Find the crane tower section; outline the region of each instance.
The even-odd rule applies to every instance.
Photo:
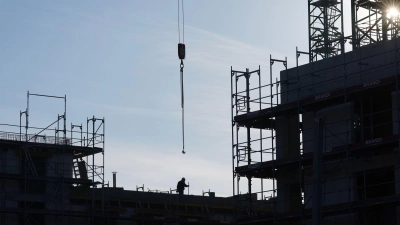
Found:
[[[338,55],[344,52],[343,20],[343,0],[308,0],[309,24],[309,42],[310,62]]]
[[[392,39],[398,37],[399,33],[399,14],[400,0],[352,0],[352,44],[353,50],[357,49],[362,46]]]

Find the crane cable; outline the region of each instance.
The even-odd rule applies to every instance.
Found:
[[[182,36],[183,40],[182,42],[184,45],[184,9],[183,0],[181,0],[182,4],[182,21],[183,19],[182,23],[183,21],[182,28],[183,29]],[[179,0],[178,1],[178,30],[179,44],[180,42],[180,17],[179,13],[180,9]]]
[[[184,130],[184,95],[183,76],[183,67],[184,69],[183,59],[185,59],[185,53],[184,34],[184,11],[183,0],[181,0],[182,4],[182,15],[183,19],[182,30],[183,28],[182,37],[182,43],[180,43],[180,26],[179,15],[180,9],[179,0],[178,1],[178,33],[179,37],[178,50],[178,54],[180,61],[181,59],[180,68],[180,80],[181,98],[182,118],[182,134],[183,148],[182,153],[185,154],[185,149]]]

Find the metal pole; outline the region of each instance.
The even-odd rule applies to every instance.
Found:
[[[87,126],[86,141],[86,146],[89,147],[89,135],[88,131],[89,127],[88,129],[89,124],[89,120],[87,117]],[[86,158],[87,160],[86,161],[88,162],[88,157]]]
[[[25,198],[24,205],[24,216],[26,220],[27,218],[27,211],[26,213],[27,207],[27,201],[26,203],[27,195],[27,174],[28,160],[27,156],[28,148],[28,137],[29,115],[29,90],[27,93],[27,107],[25,116],[26,116],[25,135],[25,159],[24,180],[24,194]]]
[[[66,131],[67,133],[66,124],[66,113],[67,115],[66,110],[66,94],[64,97],[64,116],[63,120],[64,124],[63,128],[64,138],[65,144],[67,144],[66,140],[67,136]]]
[[[102,169],[103,167],[102,176],[102,199],[104,203],[104,182],[105,165],[105,149],[104,151],[105,147],[105,120],[104,116],[102,121],[103,129],[103,147],[102,152],[103,162]],[[103,209],[102,207],[103,215],[105,211],[104,210],[104,204],[103,205]]]
[[[273,164],[272,167],[273,174],[272,178],[273,184],[273,199],[274,217],[274,224],[276,224],[276,200],[276,193],[275,195],[276,189],[276,184],[274,159],[275,161],[274,153],[274,129],[271,129],[271,144],[272,160]],[[274,63],[273,59],[272,61],[272,56],[270,53],[270,106],[272,110],[273,108],[273,87],[272,70],[272,66]],[[273,111],[271,111],[271,118],[273,118]]]
[[[249,80],[250,76],[249,70],[247,67],[246,69],[245,77],[246,81],[246,105],[247,107],[246,112],[249,113],[250,111],[250,88],[250,84]],[[251,165],[251,142],[250,131],[250,127],[247,127],[247,157],[248,165]],[[249,200],[251,203],[251,191],[252,193],[251,186],[251,176],[247,176],[248,182],[248,188]]]
[[[299,133],[301,128],[300,125],[300,91],[299,72],[299,66],[298,59],[300,55],[299,50],[298,52],[298,48],[296,45],[296,67],[297,85],[297,98],[298,96],[297,103],[297,107],[298,113],[297,111],[299,118],[298,129]],[[299,171],[300,187],[300,191],[301,201],[303,201],[302,190],[302,167],[302,159],[301,148],[299,154],[300,155],[299,160]],[[301,210],[301,224],[303,224],[304,217],[303,216],[303,205],[302,203]],[[301,136],[301,133],[300,134]]]
[[[311,50],[312,50],[311,32],[311,0],[308,0],[308,21],[309,29],[308,27],[309,41],[309,54],[310,52],[309,59],[310,64],[313,60],[313,55]]]
[[[56,134],[56,144],[60,144],[59,141],[60,143],[59,132],[59,121],[60,117],[58,113],[57,125]]]
[[[388,34],[387,36],[388,30],[387,16],[385,10],[382,10],[382,33],[383,31],[382,35],[382,39],[383,41],[387,41],[388,39]]]
[[[353,51],[357,49],[358,45],[357,34],[356,29],[356,15],[357,11],[356,6],[356,0],[351,0],[351,11],[352,29],[352,47]]]
[[[62,159],[63,161],[63,167],[65,167],[65,150],[67,143],[67,137],[66,120],[66,95],[64,95],[64,107],[63,124],[63,149],[63,155]],[[65,210],[64,212],[65,208],[64,198],[66,197],[64,193],[65,193],[64,176],[64,172],[63,170],[62,183],[62,197],[63,195],[62,202],[62,219],[64,222],[65,218],[65,214],[64,216]],[[59,118],[58,119],[59,121]]]
[[[341,54],[344,54],[345,52],[345,46],[344,31],[344,24],[343,9],[343,0],[341,0],[340,4],[341,8],[341,13],[340,11],[341,15],[341,41],[340,39],[341,45]]]
[[[93,224],[94,222],[95,203],[94,196],[94,192],[95,182],[94,178],[95,170],[94,163],[95,165],[94,158],[95,158],[94,153],[95,155],[94,151],[95,143],[94,144],[95,136],[95,118],[93,114],[93,118],[92,122],[93,126],[92,125],[93,130],[92,137],[92,208],[93,206],[92,211]]]
[[[21,142],[21,132],[22,134],[21,126],[22,120],[21,122],[22,113],[20,109],[20,118],[18,119],[20,119],[19,123],[20,121],[19,125],[20,123],[19,130],[20,130],[19,135],[19,139]]]
[[[118,172],[112,172],[113,176],[113,188],[116,188],[116,173]]]
[[[328,13],[327,6],[324,6],[323,8],[324,26],[324,48],[325,52],[324,54],[324,58],[328,58],[329,56],[329,40],[328,36],[329,30],[328,17]]]
[[[260,66],[259,64],[259,68],[257,73],[259,78],[259,110],[263,109],[262,108],[261,87],[261,75]],[[260,123],[260,162],[263,162],[263,144],[262,146],[263,138],[262,131],[261,127],[262,127]],[[264,195],[263,192],[264,192],[263,187],[263,178],[261,178],[261,198],[262,200]],[[264,209],[264,201],[262,201],[262,209]],[[260,122],[261,124],[261,119]],[[272,128],[272,123],[271,126]]]
[[[232,196],[236,195],[235,194],[235,177],[234,162],[235,158],[234,151],[235,147],[234,138],[234,132],[235,124],[233,116],[234,105],[233,100],[233,85],[232,76],[233,78],[232,65],[231,68],[231,78],[230,76],[231,84],[231,121],[231,129],[232,147],[232,178],[233,184],[232,188],[233,188]]]
[[[236,124],[236,166],[239,166],[239,157],[238,153],[239,145],[238,147],[239,139],[239,128]],[[237,104],[238,100],[237,98],[237,94],[238,86],[237,88],[238,78],[237,73],[235,73],[235,100],[236,108],[235,112],[237,117],[238,111]],[[239,174],[236,179],[237,183],[237,195],[239,195],[240,191],[240,184],[239,186],[240,179]]]

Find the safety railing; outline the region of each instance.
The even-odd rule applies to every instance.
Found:
[[[27,135],[23,134],[8,132],[0,132],[0,139],[4,140],[17,141],[40,143],[49,144],[68,145],[72,145],[71,139],[69,138],[50,136],[43,135],[29,134]]]

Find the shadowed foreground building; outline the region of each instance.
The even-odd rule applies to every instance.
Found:
[[[50,130],[44,129],[36,134],[28,135],[30,129],[26,129],[26,134],[0,131],[0,224],[14,225],[29,224],[49,225],[56,224],[110,224],[115,225],[128,224],[232,224],[236,219],[236,214],[232,202],[235,198],[228,198],[201,196],[178,196],[175,192],[165,193],[158,193],[123,190],[123,188],[109,187],[104,181],[104,119],[91,118],[87,120],[87,127],[95,132],[82,132],[82,125],[79,132],[68,131],[61,125],[66,123],[60,115],[56,122],[61,129]],[[56,136],[42,135],[46,133],[55,132]],[[71,131],[76,126],[71,125]],[[70,133],[70,137],[65,136]]]
[[[232,70],[233,96],[233,122],[234,184],[237,192],[242,191],[258,194],[258,199],[269,198],[273,203],[273,212],[253,212],[254,216],[239,220],[239,223],[288,224],[315,224],[314,220],[319,219],[318,224],[400,224],[400,158],[399,154],[400,58],[400,39],[395,39],[361,47],[357,50],[281,71],[279,81],[256,87],[248,84],[258,84],[262,76],[260,70],[239,72]],[[271,59],[271,68],[275,62],[282,62],[285,66],[287,61]],[[254,204],[246,206],[250,211]]]
[[[309,25],[309,52],[296,51],[296,67],[288,69],[287,59],[276,59],[271,56],[269,75],[261,74],[261,69],[240,71],[231,69],[233,185],[233,194],[248,193],[257,196],[258,202],[251,201],[243,207],[253,216],[237,219],[240,224],[400,224],[400,157],[399,152],[400,64],[400,17],[399,13],[400,0],[308,0]],[[273,204],[272,212],[253,210],[256,205],[267,200]],[[309,63],[299,66],[298,57],[308,55]],[[351,35],[345,36],[343,27],[345,22],[351,27]],[[349,17],[344,21],[343,7],[348,7]],[[278,80],[277,65],[281,69]],[[344,50],[351,47],[351,51]]]

